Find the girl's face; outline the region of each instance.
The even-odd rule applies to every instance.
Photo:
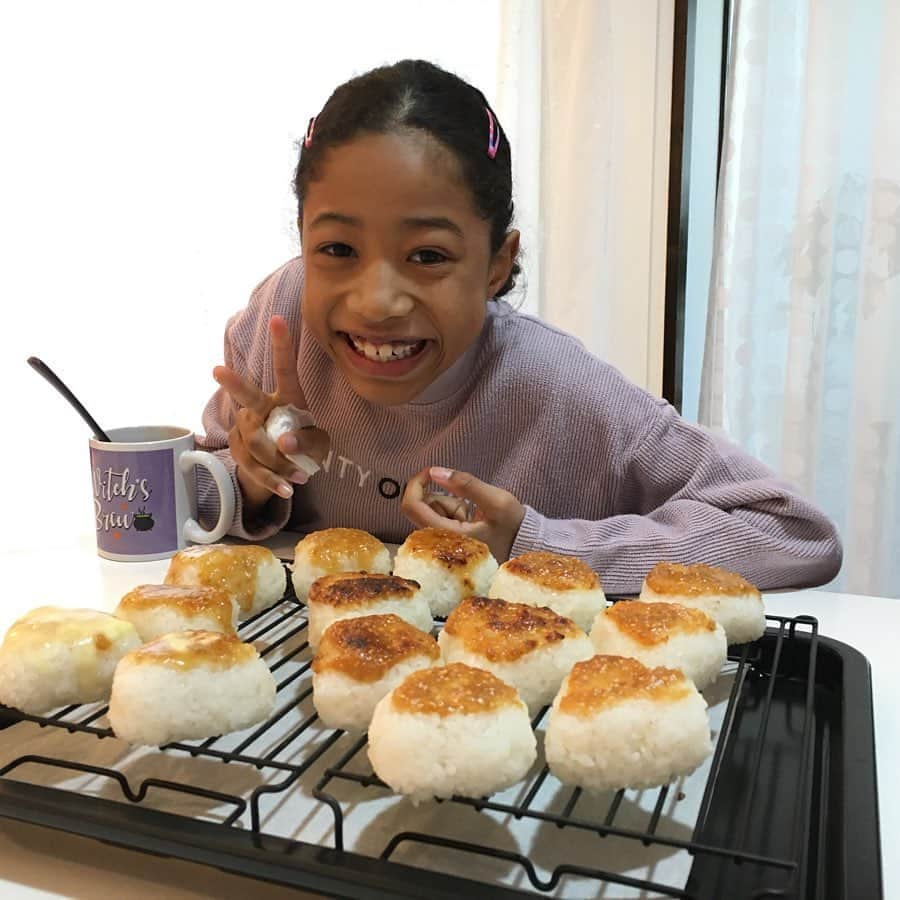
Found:
[[[317,179],[309,184],[304,201],[301,233],[305,273],[303,320],[358,394],[377,404],[397,405],[415,398],[459,358],[479,335],[484,321],[486,302],[506,281],[518,250],[518,233],[512,231],[497,254],[490,254],[489,223],[480,217],[453,154],[420,133],[363,135],[328,151]]]

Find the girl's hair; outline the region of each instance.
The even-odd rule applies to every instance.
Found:
[[[294,188],[298,203],[298,218],[302,221],[304,199],[309,183],[316,179],[322,158],[330,148],[348,142],[360,132],[390,133],[406,129],[414,129],[427,133],[452,152],[459,163],[480,215],[490,223],[490,245],[492,254],[500,248],[508,232],[513,213],[510,145],[495,115],[481,92],[460,78],[426,61],[404,60],[391,65],[378,68],[348,81],[335,90],[315,120],[311,138],[302,145],[294,180]],[[488,155],[490,116],[499,135],[499,145],[493,158]],[[515,263],[508,279],[496,293],[498,297],[510,291],[521,268]]]

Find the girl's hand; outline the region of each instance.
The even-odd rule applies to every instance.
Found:
[[[309,478],[282,454],[304,453],[320,464],[328,453],[330,438],[321,428],[306,428],[287,433],[279,437],[277,445],[266,435],[265,424],[269,414],[276,406],[291,404],[300,409],[307,409],[307,404],[297,374],[297,364],[287,324],[283,318],[274,315],[270,322],[270,331],[276,387],[274,394],[266,393],[254,384],[226,366],[217,366],[213,372],[214,378],[239,405],[235,423],[228,435],[228,444],[237,467],[237,477],[246,503],[252,512],[265,504],[274,493],[286,499],[293,495],[293,484],[303,484]]]
[[[445,528],[486,542],[499,563],[506,562],[525,513],[525,508],[511,493],[483,482],[470,474],[441,467],[431,467],[423,470],[408,481],[402,500],[402,511],[416,526]],[[427,491],[429,482],[445,488],[452,496]]]

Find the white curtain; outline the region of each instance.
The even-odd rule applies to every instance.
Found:
[[[612,363],[634,381],[657,393],[661,390],[668,154],[670,111],[673,13],[669,0],[651,0],[637,4],[624,0],[504,0],[502,9],[499,81],[496,106],[512,143],[517,228],[522,229],[526,288],[522,308],[580,337],[589,349]]]
[[[900,327],[900,128],[895,89],[900,82],[900,5],[892,0],[791,0],[737,0],[734,11],[724,150],[700,406],[700,422],[723,431],[800,486],[835,519],[845,542],[845,564],[833,587],[860,593],[900,596],[900,367],[896,359]]]

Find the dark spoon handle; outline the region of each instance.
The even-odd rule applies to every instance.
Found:
[[[32,356],[27,359],[28,364],[47,380],[59,393],[63,395],[82,417],[92,430],[96,439],[105,442],[112,442],[109,437],[72,392],[50,368],[47,364],[40,359]]]

